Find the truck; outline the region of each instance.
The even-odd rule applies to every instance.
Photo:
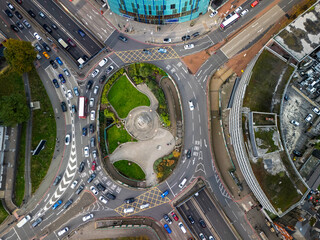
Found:
[[[63,48],[67,50],[69,47],[69,45],[61,38],[59,38],[58,41]]]
[[[31,220],[31,216],[30,215],[26,215],[22,220],[21,219],[17,225],[19,229],[20,228],[24,225],[29,221]]]

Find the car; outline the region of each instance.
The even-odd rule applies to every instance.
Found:
[[[94,171],[96,170],[96,162],[95,159],[92,163],[92,165],[91,170]]]
[[[58,200],[52,207],[53,211],[54,210],[60,206],[62,204],[62,200]]]
[[[169,194],[169,190],[165,190],[161,195],[162,198],[164,198]]]
[[[56,63],[55,64],[54,60],[50,60],[50,63],[54,69],[57,69],[58,67]]]
[[[15,7],[10,3],[8,3],[7,6],[11,11],[15,11]]]
[[[184,35],[181,39],[183,40],[181,41],[186,41],[190,39],[190,36],[188,35]]]
[[[114,194],[107,192],[106,196],[108,199],[115,200],[116,198],[116,196]]]
[[[24,30],[24,26],[18,21],[17,20],[16,25],[17,27],[22,30],[23,28]]]
[[[66,83],[66,81],[63,75],[64,74],[59,74],[58,76],[62,84],[65,83]]]
[[[43,220],[40,216],[39,218],[38,218],[32,223],[32,227],[34,228],[40,224]]]
[[[43,28],[49,33],[52,33],[52,29],[46,24],[43,24]]]
[[[35,13],[31,10],[28,10],[29,15],[34,18],[36,17]]]
[[[87,183],[91,183],[96,176],[95,172],[94,174],[93,172],[88,179],[87,182]]]
[[[70,198],[65,204],[63,207],[65,209],[69,208],[69,207],[73,202],[72,198],[71,200]]]
[[[57,80],[58,79],[53,79],[52,81],[55,87],[58,88],[59,88],[59,84]]]
[[[299,122],[295,121],[296,120],[291,120],[290,123],[296,126],[299,126]]]
[[[61,236],[69,231],[69,229],[70,228],[66,227],[62,229],[58,232],[58,236]]]
[[[179,220],[178,216],[173,212],[171,214],[174,220],[177,221]]]
[[[148,55],[152,55],[152,54],[149,50],[145,49],[142,50],[143,53]]]
[[[46,18],[46,15],[42,12],[40,10],[39,15],[40,17],[44,19]]]
[[[164,224],[164,227],[166,231],[170,234],[172,233],[172,231],[168,225],[169,224]]]
[[[87,136],[87,127],[83,127],[82,130],[82,136]]]
[[[244,10],[240,13],[240,17],[241,15],[242,17],[246,15],[249,11],[250,10],[246,9]],[[209,237],[209,239],[210,239],[210,238]]]
[[[37,42],[34,46],[38,52],[41,52],[42,50],[41,46],[40,46]]]
[[[94,88],[93,94],[94,93],[96,96],[99,90],[99,86],[97,84]]]
[[[93,121],[95,120],[95,110],[92,110],[90,113],[90,120]]]
[[[99,199],[102,203],[107,204],[108,202],[108,200],[102,196],[100,196]]]
[[[42,45],[46,50],[48,52],[52,51],[51,50],[51,49],[48,45],[48,43],[47,45],[44,41],[42,44]]]
[[[97,159],[97,151],[95,150],[93,150],[92,154],[94,159]]]
[[[77,187],[78,181],[76,180],[74,181],[73,182],[70,187],[72,188],[70,189],[75,189],[76,185]]]
[[[161,48],[159,48],[158,51],[160,53],[167,53],[167,49]]]
[[[192,216],[190,215],[187,216],[187,217],[191,224],[194,224],[195,222]]]
[[[199,223],[202,228],[206,228],[206,225],[203,219],[201,219],[200,218]]]
[[[199,236],[201,240],[206,240],[206,239],[203,233],[200,233]]]
[[[120,36],[117,38],[123,42],[127,42],[129,40],[125,37],[120,35]]]
[[[209,240],[215,240],[213,236],[209,236]]]
[[[311,121],[313,117],[313,115],[312,114],[308,114],[306,118],[305,119],[306,122],[311,122]]]
[[[111,65],[107,68],[106,73],[109,74],[113,71],[114,67]]]
[[[150,203],[142,203],[144,204],[140,205],[140,209],[144,209],[149,207],[150,205]]]
[[[127,204],[133,203],[135,200],[135,198],[131,197],[132,198],[128,198],[123,201]]]
[[[78,33],[81,37],[85,37],[87,35],[82,31],[84,30],[78,29]]]
[[[251,5],[252,8],[258,5],[259,4],[259,0],[255,0],[257,1],[254,1]]]
[[[42,41],[42,39],[37,32],[33,32],[35,33],[33,34],[36,39],[40,41],[41,39]]]
[[[184,178],[179,185],[179,188],[183,188],[187,181],[187,178]]]
[[[95,147],[95,137],[92,137],[90,140],[90,147]]]
[[[21,14],[19,13],[21,12],[15,11],[14,14],[18,17],[16,18],[22,19],[23,18]]]
[[[49,59],[50,57],[48,53],[44,51],[43,54],[46,59]]]
[[[22,4],[22,0],[17,0],[15,1],[19,4]]]
[[[304,155],[302,153],[296,150],[293,150],[293,154],[298,157],[302,157]]]
[[[82,161],[79,166],[79,170],[78,168],[79,173],[82,173],[84,169],[85,165],[85,163],[86,162]]]
[[[56,30],[59,28],[54,24],[51,24],[51,27]]]
[[[211,17],[209,18],[212,18],[218,14],[218,11],[214,10],[216,11],[211,12],[209,16]]]
[[[67,90],[67,98],[72,99],[73,97],[72,91],[71,90]]]
[[[93,80],[89,80],[86,86],[86,89],[89,90],[91,89],[93,84]]]
[[[194,105],[192,100],[188,100],[190,101],[188,102],[190,111],[193,111],[194,109]]]
[[[59,175],[55,178],[55,179],[53,183],[53,186],[56,186],[60,181],[62,177]]]
[[[99,63],[99,66],[102,67],[108,62],[108,59],[107,58],[103,58]]]
[[[77,112],[76,105],[73,104],[72,107],[72,111],[73,113]]]
[[[192,151],[193,150],[189,149],[186,154],[187,158],[189,159],[191,156]]]
[[[165,43],[171,43],[172,39],[171,41],[171,38],[164,38],[163,41]]]
[[[194,48],[194,44],[186,44],[188,45],[184,45],[184,49],[186,50]]]
[[[63,63],[59,57],[56,57],[56,61],[57,61],[59,65],[63,65]]]
[[[130,213],[134,212],[134,207],[130,207],[128,208],[124,208],[123,212],[126,213]]]
[[[79,96],[80,94],[78,88],[79,87],[75,87],[73,88],[75,96]]]
[[[67,107],[65,102],[61,102],[62,113],[63,112],[67,112]]]
[[[85,157],[89,157],[89,147],[87,146],[85,147],[84,148],[84,155]]]
[[[9,18],[12,18],[13,16],[12,12],[10,10],[6,9],[5,12]]]
[[[71,140],[70,134],[67,134],[65,138],[65,145],[69,145],[70,143],[70,138]]]
[[[183,233],[186,233],[186,230],[183,224],[182,225],[182,221],[181,223],[180,221],[178,225]]]
[[[99,69],[96,69],[92,72],[91,77],[94,78],[99,74]]]
[[[16,32],[19,32],[19,29],[14,25],[10,25],[11,29]]]
[[[97,187],[99,191],[105,191],[106,189],[106,187],[99,182],[96,186]]]
[[[320,110],[316,107],[315,106],[312,110],[315,114],[320,115]]]
[[[63,70],[66,76],[68,77],[72,76],[71,75],[68,69],[66,68],[63,69]]]
[[[26,28],[31,28],[31,27],[30,23],[26,20],[24,20],[22,21]]]
[[[98,195],[99,192],[98,191],[94,186],[91,186],[90,189],[94,195]]]
[[[192,34],[193,39],[194,38],[200,35],[200,33],[198,32],[196,32]]]
[[[72,47],[76,47],[76,44],[69,38],[68,37],[67,41]]]
[[[37,54],[36,57],[39,61],[41,58],[42,58],[40,54]]]
[[[166,219],[164,220],[170,224],[172,224],[172,221],[166,213],[164,216],[163,214],[163,218]]]
[[[89,105],[91,107],[95,106],[94,105],[94,98],[90,98]]]
[[[93,124],[91,124],[90,123],[89,128],[90,133],[94,133],[94,131],[95,129]]]
[[[75,193],[78,194],[80,194],[83,190],[85,186],[83,184],[79,186]]]
[[[238,13],[238,14],[242,11],[242,7],[240,5],[234,12],[234,13]]]
[[[106,79],[106,75],[102,75],[99,80],[99,83],[103,83]]]

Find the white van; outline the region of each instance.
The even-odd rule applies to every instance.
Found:
[[[185,177],[179,185],[179,188],[183,188],[187,181],[187,177],[186,179]]]
[[[99,66],[102,67],[109,61],[107,60],[109,59],[105,58],[103,59],[99,62]]]
[[[179,224],[178,224],[180,228],[183,233],[186,233],[186,230],[183,224],[181,223],[183,222],[179,222]]]
[[[70,230],[68,229],[70,228],[66,227],[64,228],[58,232],[58,236],[62,236],[64,234]]]
[[[124,209],[124,213],[132,213],[134,211],[134,207],[129,207],[131,208],[126,208]]]
[[[148,203],[146,203],[142,205],[141,204],[140,209],[144,209],[149,207],[151,205]]]
[[[17,225],[19,229],[20,228],[24,225],[29,221],[31,220],[31,216],[29,215],[27,215],[21,220],[20,221]]]

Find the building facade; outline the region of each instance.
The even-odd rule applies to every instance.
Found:
[[[208,6],[211,0],[108,0],[109,8],[110,6],[111,11],[121,16],[125,17],[141,22],[152,24],[157,24],[161,25],[171,23],[176,23],[188,21],[192,20],[207,12]]]

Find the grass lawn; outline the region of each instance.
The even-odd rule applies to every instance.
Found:
[[[33,194],[37,189],[46,175],[49,167],[52,160],[55,144],[56,134],[56,124],[53,109],[49,98],[43,85],[41,80],[38,75],[35,69],[29,73],[29,81],[31,92],[32,101],[40,101],[41,109],[33,111],[32,139],[31,149],[35,149],[38,144],[42,139],[47,141],[44,149],[36,156],[32,156],[31,161],[31,171],[32,191]]]
[[[145,174],[141,168],[136,164],[132,162],[125,160],[121,160],[114,163],[115,168],[123,175],[131,179],[138,180],[144,180],[145,178]]]
[[[23,123],[22,125],[21,134],[20,146],[18,159],[17,164],[16,180],[15,185],[15,197],[14,202],[15,202],[17,206],[21,206],[24,197],[25,187],[25,181],[24,177],[25,171],[25,154],[26,134],[26,127],[27,123]]]
[[[110,103],[114,108],[118,114],[120,118],[125,118],[132,109],[139,106],[149,106],[150,102],[147,96],[138,91],[129,81],[126,76],[123,75],[116,81],[109,91],[107,97]]]
[[[13,93],[17,93],[25,95],[24,90],[24,85],[22,79],[22,77],[17,73],[8,68],[4,72],[0,74],[0,82],[1,86],[0,91],[0,96],[7,96],[12,94]]]
[[[109,153],[110,155],[120,144],[131,141],[135,140],[127,133],[127,132],[123,126],[122,126],[119,128],[115,125],[113,126],[107,130],[107,137],[108,141]]]
[[[1,202],[0,203],[0,224],[5,220],[8,215],[7,211],[5,210]]]

